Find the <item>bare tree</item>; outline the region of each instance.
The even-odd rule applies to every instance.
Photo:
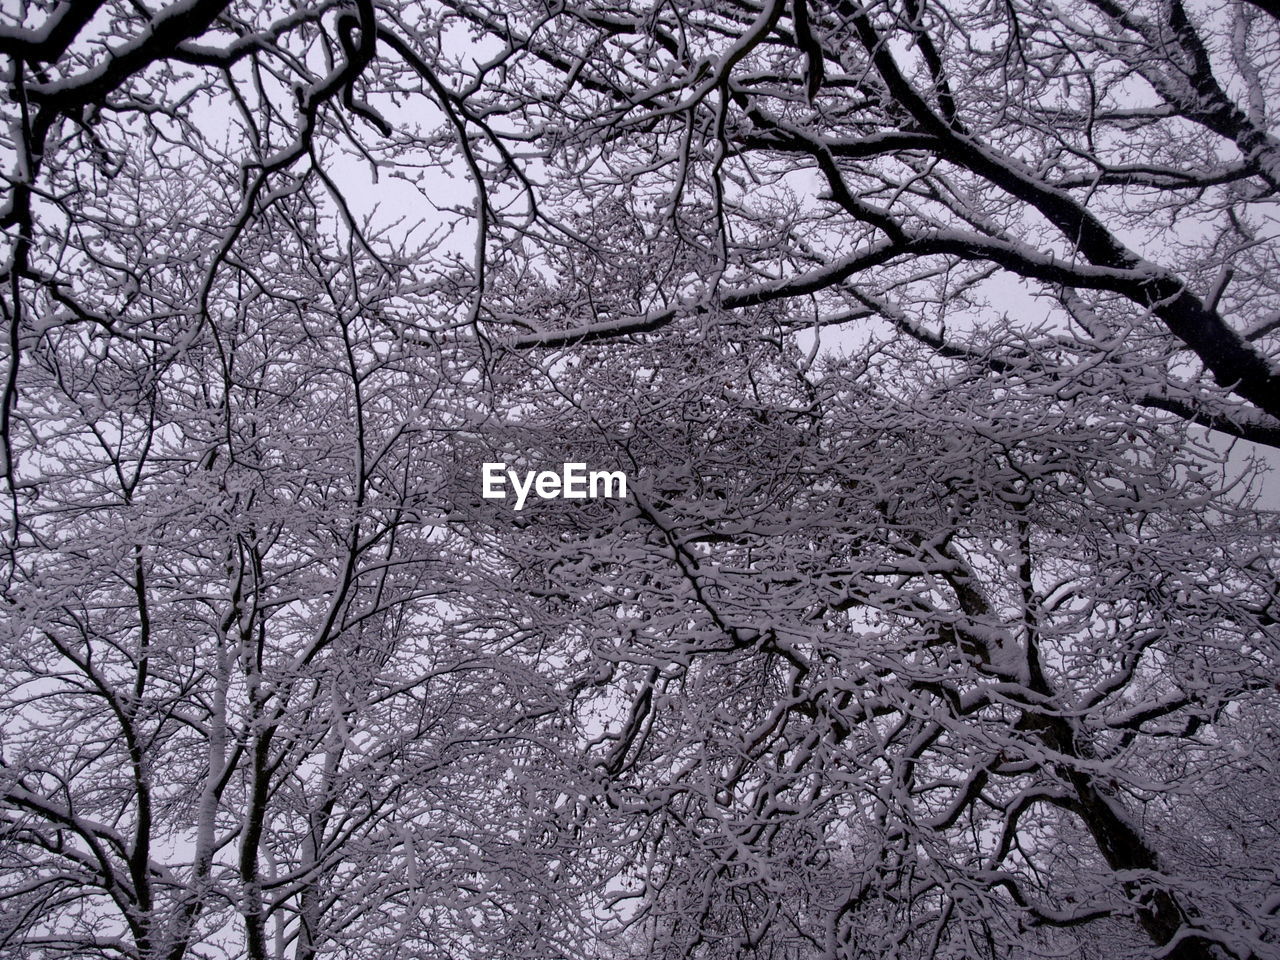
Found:
[[[366,1],[302,6],[180,2],[148,16],[124,2],[22,6],[0,36],[9,71],[8,199],[1,221],[10,234],[8,418],[16,405],[22,343],[47,322],[148,323],[130,289],[151,277],[94,247],[141,222],[164,237],[176,224],[153,208],[139,221],[117,216],[146,202],[127,186],[132,144],[147,141],[153,176],[179,169],[190,182],[225,181],[226,210],[202,210],[197,255],[207,289],[256,211],[303,181],[322,182],[340,209],[353,186],[342,152],[412,182],[424,168],[444,167],[473,180],[472,202],[425,200],[444,212],[473,218],[479,237],[473,261],[453,274],[454,293],[471,295],[469,320],[514,326],[518,345],[543,346],[655,331],[687,312],[794,300],[793,323],[833,324],[871,315],[944,354],[980,356],[1000,371],[1025,364],[1021,339],[1052,357],[1063,378],[1103,365],[1134,401],[1264,443],[1276,444],[1276,303],[1267,215],[1277,178],[1271,114],[1279,26],[1268,7],[1238,0],[1195,7],[1159,0],[1125,8],[1101,1],[1070,10],[1038,2],[947,6],[944,2],[661,5],[602,3],[408,6]],[[503,285],[544,278],[573,251],[574,262],[548,318],[502,299]],[[1015,339],[992,345],[991,309],[1014,292]],[[230,134],[221,140],[201,119],[212,116]]]
[[[1056,377],[992,379],[981,362],[940,370],[924,351],[870,352],[807,371],[797,353],[728,336],[681,347],[583,348],[583,359],[518,398],[527,429],[608,447],[640,477],[634,501],[603,526],[575,508],[547,502],[509,540],[533,592],[574,625],[593,660],[583,664],[577,710],[604,720],[590,750],[600,777],[593,827],[634,850],[625,868],[598,883],[613,895],[627,955],[791,957],[1269,956],[1275,949],[1275,830],[1223,795],[1234,815],[1215,810],[1225,779],[1265,807],[1274,796],[1276,624],[1275,516],[1258,513],[1168,418],[1137,415],[1115,396],[1052,400]]]
[[[6,507],[0,591],[0,950],[36,957],[827,957],[1270,957],[1277,948],[1276,774],[1276,518],[1257,504],[1255,467],[1222,456],[1201,429],[1280,447],[1274,205],[1280,24],[1272,3],[899,1],[441,2],[20,2],[0,12],[4,379],[1,409]],[[627,503],[536,503],[520,514],[479,497],[478,463],[541,457],[624,466],[638,480]]]
[[[449,436],[464,424],[444,354],[406,346],[390,310],[406,302],[358,247],[323,255],[314,241],[326,232],[303,193],[248,224],[197,325],[178,319],[172,339],[71,324],[51,327],[24,359],[23,418],[11,441],[23,478],[16,540],[11,541],[4,646],[0,942],[25,956],[173,958],[213,955],[291,958],[485,955],[516,933],[502,915],[524,900],[523,914],[555,914],[556,890],[518,880],[538,875],[540,853],[512,831],[529,830],[526,797],[494,790],[520,766],[558,770],[556,734],[531,730],[548,697],[517,636],[482,630],[450,613],[450,598],[486,586],[466,574],[466,546],[447,528]],[[564,928],[520,933],[535,953]]]
[[[493,259],[520,282],[580,250],[558,293],[561,319],[529,319],[517,300],[489,308],[495,321],[513,326],[516,344],[550,346],[656,331],[692,312],[789,301],[791,322],[822,326],[871,316],[946,356],[981,358],[998,373],[1025,368],[1030,342],[1065,382],[1101,367],[1132,401],[1264,443],[1277,443],[1276,295],[1268,213],[1277,184],[1273,110],[1280,25],[1271,14],[1242,1],[1187,8],[1180,2],[1109,4],[889,2],[867,4],[797,1],[789,4],[571,3],[553,9],[449,3],[457,14],[508,44],[503,52],[469,74],[473,115],[503,117],[510,136],[483,125],[498,149],[538,156],[526,177],[527,213],[545,225],[532,246],[525,220],[493,225],[495,238],[524,237],[522,244],[495,243]],[[1001,343],[991,341],[1000,313],[1016,321]],[[610,289],[608,277],[646,277],[623,291]],[[514,184],[506,152],[492,159]]]

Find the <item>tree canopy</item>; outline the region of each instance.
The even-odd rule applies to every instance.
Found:
[[[519,0],[13,1],[0,12],[4,528],[0,572],[0,952],[28,958],[802,959],[1269,958],[1280,949],[1278,509],[1265,464],[1280,444],[1279,10],[1273,2],[845,0]],[[624,500],[531,500],[522,511],[481,496],[481,463],[583,463],[627,471]]]

